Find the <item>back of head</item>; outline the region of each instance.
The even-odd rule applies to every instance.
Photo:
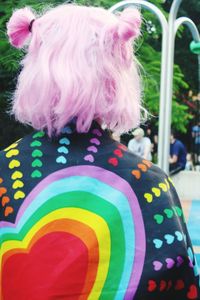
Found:
[[[12,45],[18,48],[24,48],[28,51],[22,62],[23,67],[18,79],[18,83],[13,102],[13,112],[17,120],[25,124],[30,124],[37,130],[47,129],[50,136],[55,132],[59,133],[62,127],[76,117],[77,131],[85,132],[89,129],[93,119],[105,124],[113,131],[124,132],[130,130],[138,125],[140,117],[140,79],[138,74],[137,65],[133,52],[132,43],[138,36],[141,21],[139,12],[134,9],[127,9],[119,15],[114,15],[102,8],[87,7],[65,4],[52,9],[37,17],[31,9],[26,8],[15,11],[7,25],[9,38]]]

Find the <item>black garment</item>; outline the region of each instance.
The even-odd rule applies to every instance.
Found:
[[[35,132],[15,143],[0,153],[0,197],[1,202],[0,217],[0,240],[2,300],[23,300],[78,299],[80,295],[93,299],[124,299],[147,300],[177,300],[200,299],[198,272],[179,199],[170,178],[150,162],[131,154],[125,146],[112,140],[95,122],[88,134],[78,134],[73,126],[68,126],[63,129],[61,135],[51,140],[42,132]]]

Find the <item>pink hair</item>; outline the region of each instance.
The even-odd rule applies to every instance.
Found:
[[[9,40],[13,46],[21,48],[29,42],[27,54],[22,62],[23,68],[18,79],[18,84],[14,95],[13,106],[12,110],[17,120],[23,123],[32,125],[36,130],[47,129],[50,136],[54,132],[59,133],[61,129],[75,117],[77,118],[77,132],[87,132],[93,120],[97,120],[107,125],[112,131],[125,132],[137,126],[140,120],[140,80],[136,60],[133,53],[132,42],[139,36],[141,19],[137,9],[127,9],[117,16],[102,8],[87,7],[65,4],[49,10],[43,15],[37,18],[29,8],[22,9],[15,11],[7,25]]]

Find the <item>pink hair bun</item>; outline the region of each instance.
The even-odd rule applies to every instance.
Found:
[[[7,33],[9,37],[9,40],[12,45],[17,48],[22,48],[25,44],[27,40],[30,35],[30,31],[29,28],[31,21],[35,19],[35,15],[33,13],[29,8],[25,7],[25,8],[17,10],[13,13],[8,23],[7,24]]]
[[[121,13],[120,18],[120,23],[119,27],[118,32],[119,37],[125,41],[126,41],[132,38],[134,39],[138,37],[140,33],[141,20],[141,16],[139,10],[135,9],[127,8]]]

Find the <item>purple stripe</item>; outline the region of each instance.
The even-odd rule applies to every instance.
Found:
[[[19,221],[26,209],[30,204],[43,189],[53,182],[67,177],[80,175],[81,176],[89,176],[97,179],[105,183],[118,190],[124,194],[128,200],[131,208],[135,229],[135,239],[136,237],[135,245],[136,245],[133,269],[130,280],[126,295],[125,296],[125,300],[133,299],[138,287],[143,268],[145,255],[146,246],[146,242],[143,219],[137,197],[128,182],[123,179],[116,174],[102,168],[94,166],[89,166],[85,165],[83,166],[78,166],[70,167],[55,172],[51,174],[39,183],[31,192],[26,198],[21,206],[17,216],[15,224],[7,222],[0,222],[0,228],[5,227],[16,227]]]

